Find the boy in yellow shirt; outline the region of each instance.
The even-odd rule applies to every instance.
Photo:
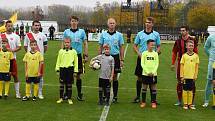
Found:
[[[3,83],[5,83],[5,91],[4,98],[7,99],[9,91],[10,82],[11,78],[11,72],[10,72],[12,65],[11,67],[11,62],[14,58],[13,53],[7,50],[9,49],[7,47],[8,43],[7,39],[3,40],[2,41],[2,48],[0,50],[0,99],[2,98],[3,88]]]
[[[77,53],[75,49],[71,48],[71,42],[70,38],[65,38],[64,41],[64,48],[59,50],[58,56],[56,64],[55,70],[60,73],[60,80],[59,78],[60,84],[60,99],[58,100],[57,101],[58,104],[63,102],[64,89],[65,91],[66,89],[66,93],[65,93],[68,98],[68,102],[70,105],[74,103],[73,102],[71,98],[72,96],[72,85],[74,81],[74,77],[73,74],[78,72],[78,58]]]
[[[22,100],[25,101],[29,100],[31,87],[31,83],[34,83],[34,92],[33,99],[31,100],[36,101],[36,99],[38,95],[39,83],[41,76],[42,78],[42,73],[41,75],[40,70],[41,70],[44,59],[42,55],[38,50],[37,52],[37,42],[35,41],[31,41],[30,43],[31,51],[27,52],[24,57],[23,60],[25,64],[25,69],[26,85],[26,96],[23,97]]]
[[[198,54],[197,54],[193,52],[194,47],[194,43],[191,39],[190,41],[187,41],[186,45],[187,51],[182,57],[180,63],[180,69],[181,67],[180,74],[181,81],[183,84],[183,95],[182,93],[184,105],[183,109],[197,109],[193,106],[192,105],[193,95],[192,90],[194,81],[196,81],[198,73],[199,58]]]

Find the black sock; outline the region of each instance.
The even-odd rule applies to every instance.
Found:
[[[156,99],[157,91],[156,90],[152,90],[151,97],[151,101],[152,103],[156,103]]]
[[[68,99],[71,99],[72,95],[72,84],[67,84],[66,88],[67,88],[68,91],[67,94]]]
[[[106,85],[106,102],[109,102],[110,98],[110,82],[107,82]]]
[[[81,94],[82,82],[82,80],[81,79],[77,79],[76,84],[78,95],[79,97]]]
[[[102,101],[103,99],[103,91],[102,87],[99,87],[99,101]]]
[[[147,89],[142,89],[142,102],[145,103],[146,101],[146,95]]]
[[[60,98],[63,98],[64,92],[64,84],[62,83],[60,83]]]
[[[142,84],[142,82],[138,80],[136,82],[136,96],[139,97],[140,97],[141,90]]]
[[[113,88],[114,98],[117,98],[118,88],[118,80],[114,81],[113,82]]]

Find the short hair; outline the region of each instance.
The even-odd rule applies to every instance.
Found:
[[[5,27],[8,23],[12,23],[12,21],[11,20],[7,20],[5,23]]]
[[[147,45],[151,42],[156,42],[154,40],[150,39],[148,40],[147,41]]]
[[[36,40],[32,40],[31,42],[30,40],[30,44],[35,43],[37,44]]]
[[[79,18],[76,16],[71,16],[70,18],[70,22],[73,18],[74,19],[78,21],[79,21]]]
[[[35,23],[39,23],[41,25],[40,21],[36,20],[35,19],[32,23],[32,27]]]
[[[151,21],[153,24],[154,22],[154,18],[152,17],[147,17],[146,20]]]
[[[187,44],[192,43],[190,44],[194,44],[194,40],[189,40],[185,43]]]
[[[103,48],[109,48],[110,50],[110,48],[109,44],[105,44],[104,43]]]
[[[65,42],[65,40],[69,40],[71,43],[71,38],[69,37],[65,37],[64,40]]]
[[[188,30],[189,32],[189,26],[187,25],[183,25],[179,28],[185,28],[187,32]]]

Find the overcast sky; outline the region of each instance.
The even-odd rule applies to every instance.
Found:
[[[80,6],[93,7],[95,6],[96,1],[100,1],[101,4],[105,3],[109,3],[115,1],[121,2],[124,1],[124,2],[128,0],[0,0],[0,7],[2,8],[6,7],[7,8],[17,8],[24,7],[35,6],[39,5],[42,6],[46,6],[54,4],[60,4],[67,5],[72,7],[78,5]],[[134,1],[143,1],[141,0],[131,0]]]

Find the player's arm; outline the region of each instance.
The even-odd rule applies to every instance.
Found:
[[[144,67],[143,70],[146,74],[149,74],[149,71],[146,64],[146,60],[144,59],[146,59],[144,51],[141,56],[141,67]]]
[[[112,59],[111,66],[111,73],[110,82],[113,81],[114,73],[114,59]]]
[[[88,43],[86,39],[84,42],[84,50],[85,62],[88,61]]]
[[[159,64],[159,60],[158,53],[156,53],[155,60],[155,66],[154,67],[153,74],[157,73],[157,71]]]
[[[28,78],[28,72],[27,74],[28,70],[27,62],[24,62],[25,68],[25,77]]]
[[[76,51],[74,54],[74,72],[76,72],[77,74],[78,70],[78,57]]]
[[[27,53],[29,39],[27,38],[29,37],[25,36],[24,43],[24,49]]]
[[[13,66],[14,60],[15,60],[12,52],[10,52],[10,67],[9,72],[12,72],[13,68]]]
[[[199,65],[200,64],[196,63],[195,68],[194,80],[196,80],[198,75],[198,71]]]
[[[99,55],[102,54],[103,47],[104,41],[103,37],[103,33],[102,33],[99,39],[99,43],[98,41],[99,45],[98,52]]]
[[[180,77],[182,82],[184,79],[184,62],[185,64],[184,60],[184,56],[182,56],[180,63]]]
[[[142,54],[139,52],[138,47],[139,42],[140,44],[140,39],[138,33],[135,38],[134,44],[133,45],[133,49],[135,52],[136,54],[137,52],[138,57],[141,58]]]
[[[156,41],[157,50],[156,50],[158,54],[161,54],[161,48],[160,47],[161,43],[160,38],[160,34],[158,33]]]
[[[209,57],[209,50],[211,46],[211,39],[213,39],[209,36],[206,41],[204,47],[205,52]]]
[[[44,40],[43,44],[44,48],[44,53],[47,51],[48,47],[48,40],[46,36],[44,34]]]
[[[44,58],[42,54],[40,54],[39,64],[39,68],[38,75],[40,78],[42,75],[42,74],[40,70],[42,70],[42,67],[44,62]]]

